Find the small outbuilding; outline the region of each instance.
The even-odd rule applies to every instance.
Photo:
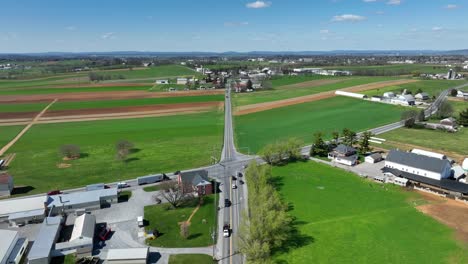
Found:
[[[1,173],[0,176],[0,197],[5,196],[10,196],[13,190],[14,186],[13,181],[13,177],[10,175],[6,173]]]
[[[374,153],[365,157],[365,162],[368,163],[376,163],[382,160],[383,160],[382,155],[379,153]]]
[[[415,99],[422,100],[426,100],[430,99],[429,94],[428,94],[424,92],[420,93],[419,93],[415,95]]]

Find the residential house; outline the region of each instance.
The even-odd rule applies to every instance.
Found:
[[[420,93],[419,93],[415,95],[415,99],[422,100],[428,100],[430,98],[428,94],[424,92]]]
[[[396,104],[408,106],[412,106],[415,105],[415,101],[414,97],[410,94],[404,94],[391,98],[391,103]]]
[[[0,173],[0,197],[5,196],[10,196],[12,192],[14,187],[13,178],[12,176],[6,173],[2,173],[1,175]]]
[[[213,184],[208,177],[208,171],[204,170],[197,170],[199,171],[182,172],[177,176],[177,180],[179,185],[185,193],[190,193],[195,192],[198,196],[209,195],[213,193]]]
[[[350,166],[352,166],[356,164],[358,159],[357,150],[353,147],[342,144],[341,144],[334,148],[332,152],[328,153],[328,158],[335,162]]]

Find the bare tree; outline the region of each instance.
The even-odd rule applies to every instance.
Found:
[[[184,193],[184,186],[175,181],[168,181],[161,183],[161,187],[160,196],[166,200],[170,204],[175,208],[179,207],[180,206],[185,202],[193,197],[192,193],[187,191],[190,186],[186,186],[185,191]]]
[[[185,239],[187,239],[189,236],[189,226],[190,224],[186,221],[182,221],[184,222],[180,223],[180,235]]]
[[[120,140],[116,145],[116,155],[117,159],[122,161],[126,161],[127,157],[130,153],[134,145],[130,142],[126,140]]]
[[[65,158],[71,159],[75,159],[80,157],[80,150],[79,146],[71,144],[67,144],[69,145],[64,145],[60,147],[60,151],[61,155]]]

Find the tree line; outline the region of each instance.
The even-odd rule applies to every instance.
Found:
[[[272,183],[271,169],[267,166],[258,166],[254,160],[246,170],[245,175],[249,188],[249,200],[248,198],[250,217],[244,217],[240,227],[239,244],[239,249],[246,257],[249,263],[268,263],[273,252],[285,245],[292,233],[292,226],[293,218],[287,213],[288,207],[282,200],[279,194]]]
[[[369,131],[364,131],[358,139],[357,133],[347,128],[343,128],[341,135],[339,132],[335,131],[331,133],[332,139],[330,142],[325,142],[324,138],[325,134],[319,131],[314,134],[313,144],[310,151],[310,155],[313,156],[325,157],[329,155],[327,154],[340,143],[349,146],[353,146],[358,144],[358,149],[359,153],[363,155],[369,153],[372,149],[369,141],[373,134]]]
[[[260,154],[267,163],[271,165],[278,165],[285,164],[292,161],[301,160],[301,148],[304,142],[296,138],[291,138],[284,141],[278,141],[278,142],[266,145],[260,152]]]

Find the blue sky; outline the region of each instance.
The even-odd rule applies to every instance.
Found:
[[[18,0],[12,1],[2,0],[0,22],[0,53],[15,52],[69,51],[73,52],[94,51],[240,51],[262,50],[277,51],[370,49],[374,50],[405,49],[468,49],[468,0],[275,0],[267,1],[245,0],[98,0]]]

